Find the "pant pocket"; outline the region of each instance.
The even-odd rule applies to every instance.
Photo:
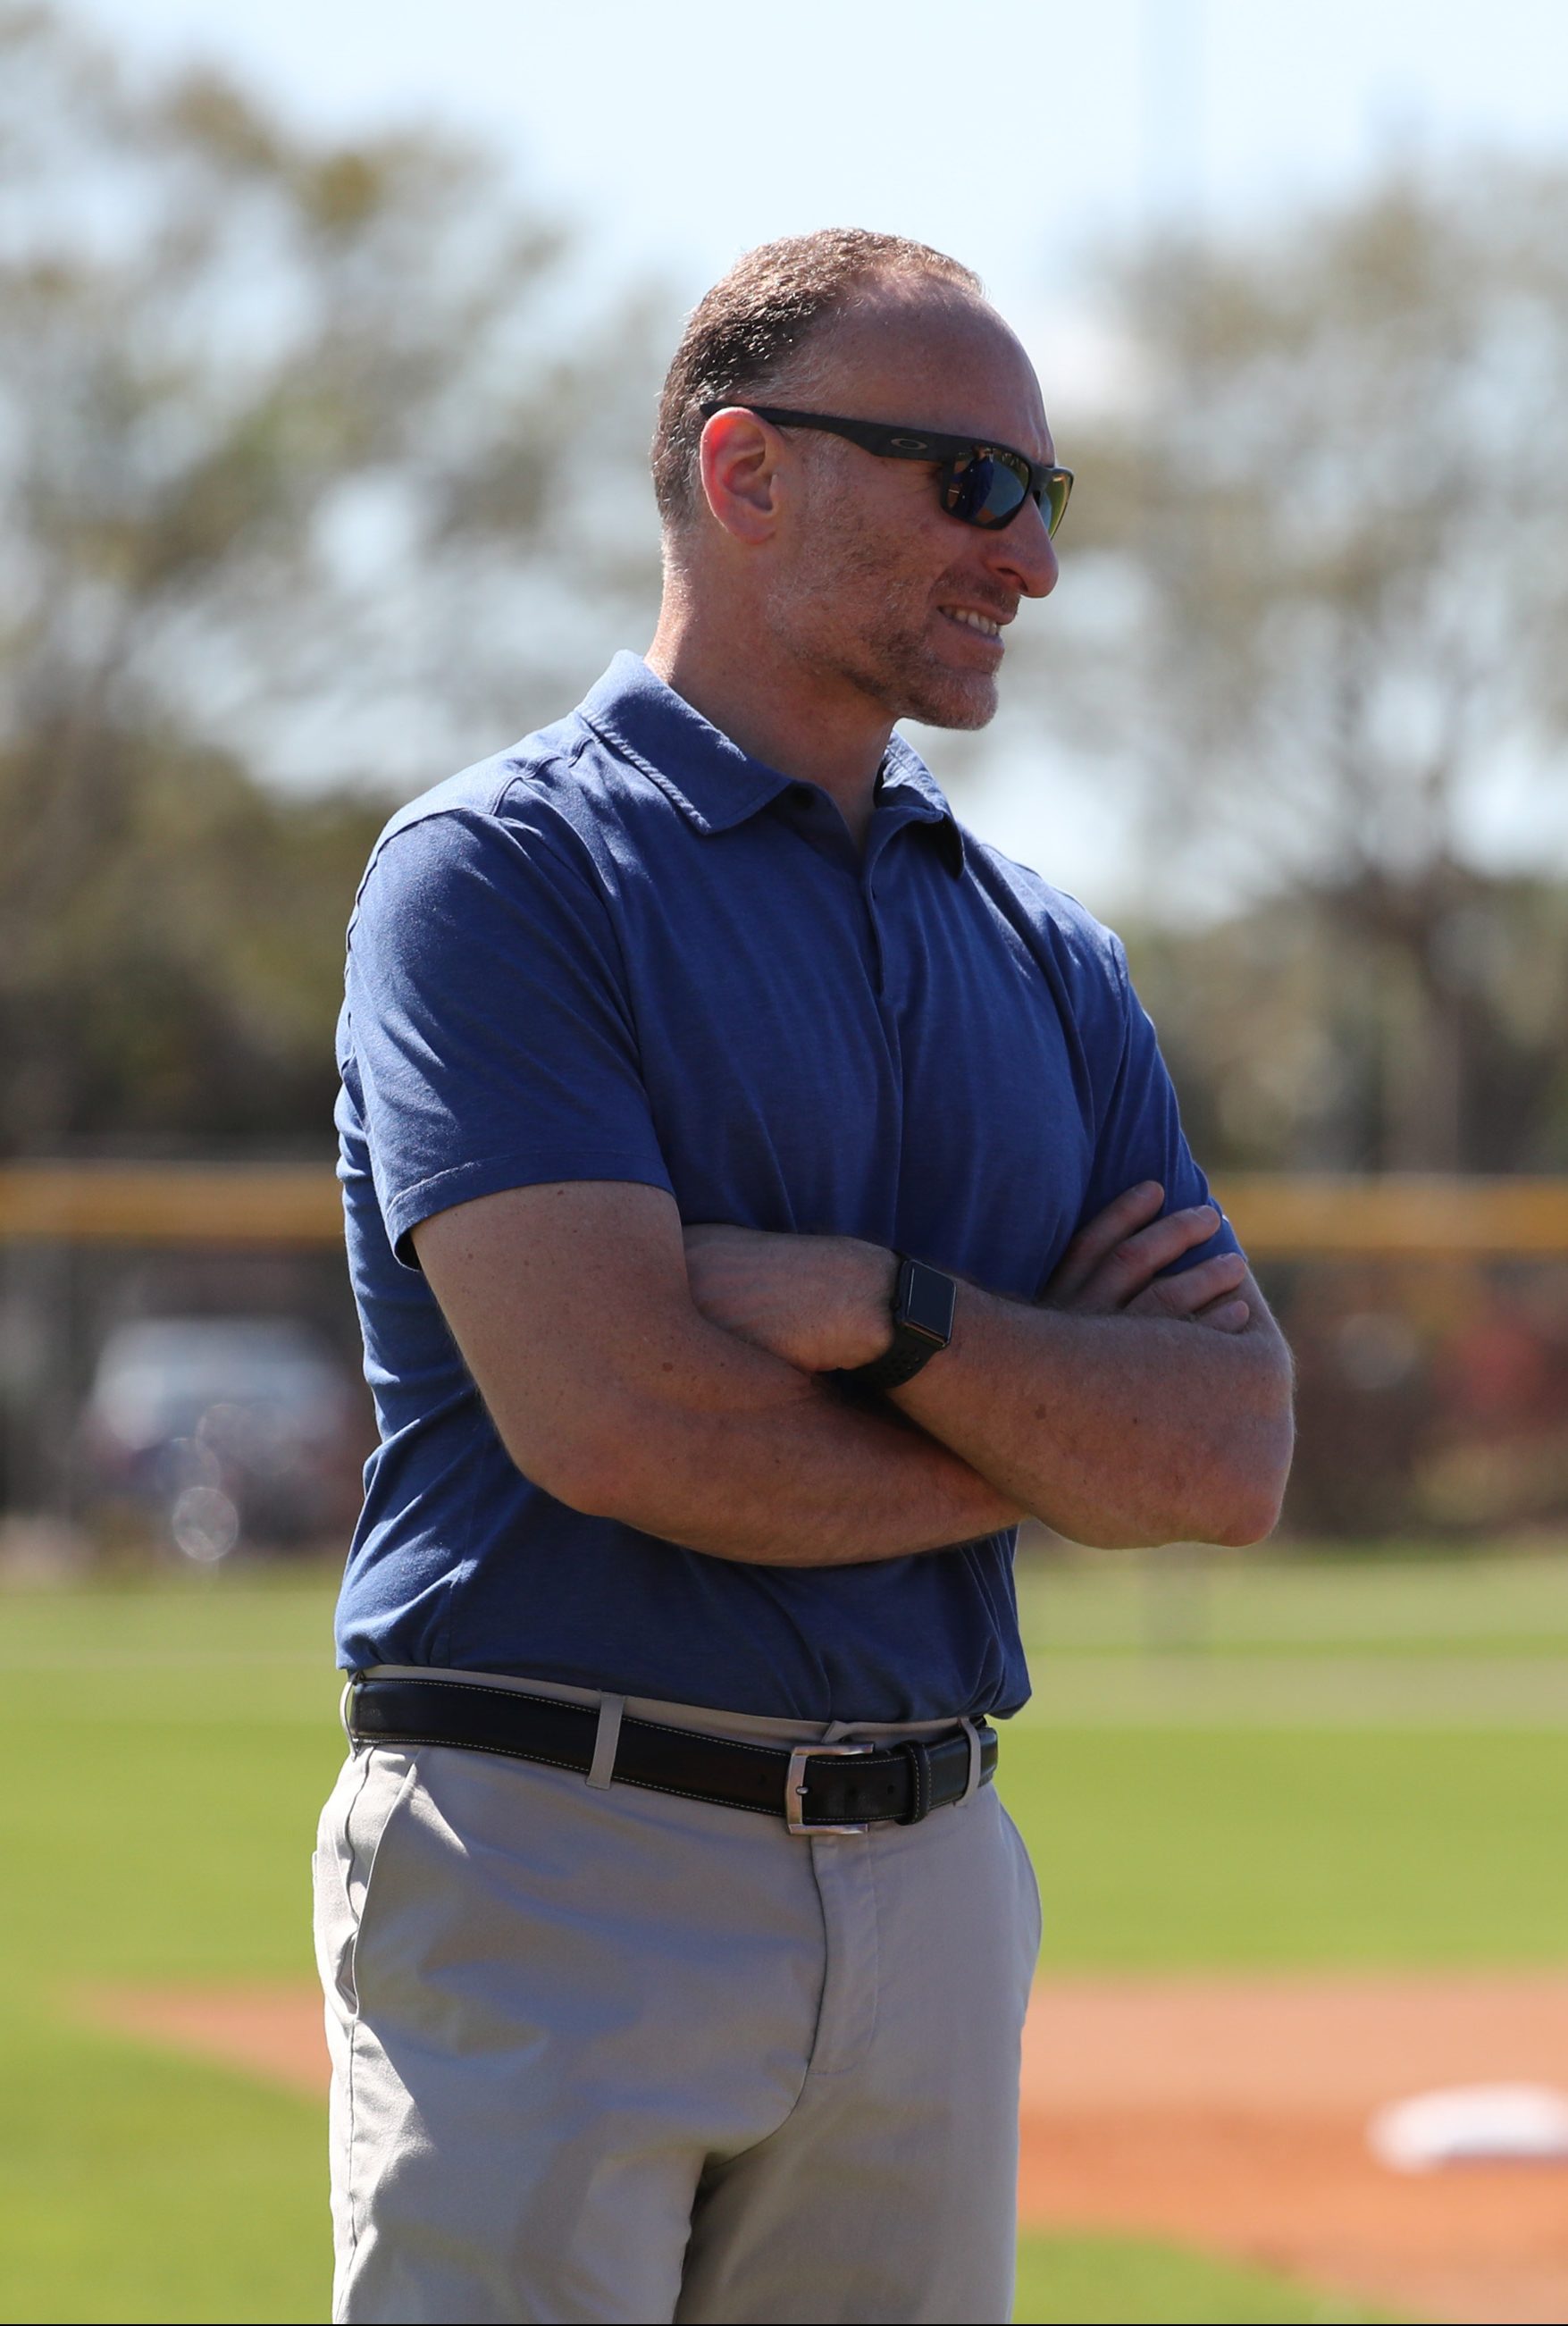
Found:
[[[413,1755],[371,1749],[357,1751],[347,1763],[321,1816],[312,1863],[315,1955],[324,1992],[351,2014],[358,2010],[356,1954],[379,1853],[393,1817],[416,1779]]]

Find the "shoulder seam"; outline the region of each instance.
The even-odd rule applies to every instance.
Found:
[[[493,795],[490,813],[497,813],[507,792],[515,782],[526,779],[535,768],[557,764],[570,774],[594,738],[594,731],[584,721],[582,732],[570,750],[564,753],[553,751],[542,757],[508,754],[505,761],[506,777]]]
[[[500,821],[506,793],[524,774],[524,764],[515,757],[508,758],[506,778],[485,795],[483,802],[447,802],[423,808],[417,814],[378,835],[356,890],[349,923],[350,935],[367,884],[385,851],[397,840],[431,822],[449,817]],[[567,755],[551,754],[548,763],[559,764],[569,773],[592,738],[589,730]],[[541,799],[538,804],[549,813],[552,823],[571,824],[549,801]],[[555,848],[552,840],[541,835],[546,847]],[[558,848],[553,851],[564,858],[569,851]]]

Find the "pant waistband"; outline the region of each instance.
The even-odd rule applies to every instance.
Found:
[[[966,1718],[931,1735],[790,1742],[712,1734],[628,1712],[625,1698],[608,1695],[583,1705],[516,1688],[501,1688],[475,1675],[379,1670],[350,1675],[343,1698],[344,1724],[355,1745],[441,1746],[496,1754],[576,1772],[598,1789],[617,1782],[783,1819],[793,1835],[864,1833],[875,1823],[919,1824],[935,1809],[967,1800],[994,1775],[998,1746],[993,1731]]]
[[[904,1723],[843,1721],[815,1723],[793,1717],[762,1716],[658,1698],[628,1696],[617,1699],[632,1717],[705,1732],[791,1744],[805,1742],[832,1743],[849,1736],[892,1740],[929,1737],[951,1729],[962,1717],[957,1714],[928,1721]],[[436,1666],[376,1665],[364,1668],[362,1677],[416,1679],[444,1679],[548,1698],[596,1709],[608,1699],[602,1691],[523,1676]]]

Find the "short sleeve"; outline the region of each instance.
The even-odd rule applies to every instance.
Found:
[[[1123,1037],[1119,1065],[1099,1125],[1090,1182],[1077,1226],[1082,1228],[1120,1194],[1141,1181],[1157,1180],[1164,1189],[1164,1213],[1186,1209],[1212,1200],[1207,1179],[1192,1154],[1182,1128],[1175,1091],[1157,1042],[1155,1028],[1133,989],[1120,940],[1110,939],[1112,958],[1120,988]],[[1179,1272],[1208,1258],[1241,1249],[1229,1222],[1221,1215],[1220,1227],[1210,1240],[1183,1255],[1166,1273]]]
[[[617,936],[604,897],[564,842],[520,818],[453,808],[393,830],[371,864],[350,930],[347,984],[345,1081],[356,1081],[376,1194],[393,1250],[405,1265],[416,1268],[409,1232],[443,1208],[510,1187],[556,1181],[616,1179],[672,1186],[651,1120]]]

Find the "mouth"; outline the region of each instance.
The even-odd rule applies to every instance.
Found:
[[[979,609],[960,604],[947,604],[937,609],[944,619],[992,644],[999,656],[1005,650],[1001,633],[1003,625],[999,619]]]

